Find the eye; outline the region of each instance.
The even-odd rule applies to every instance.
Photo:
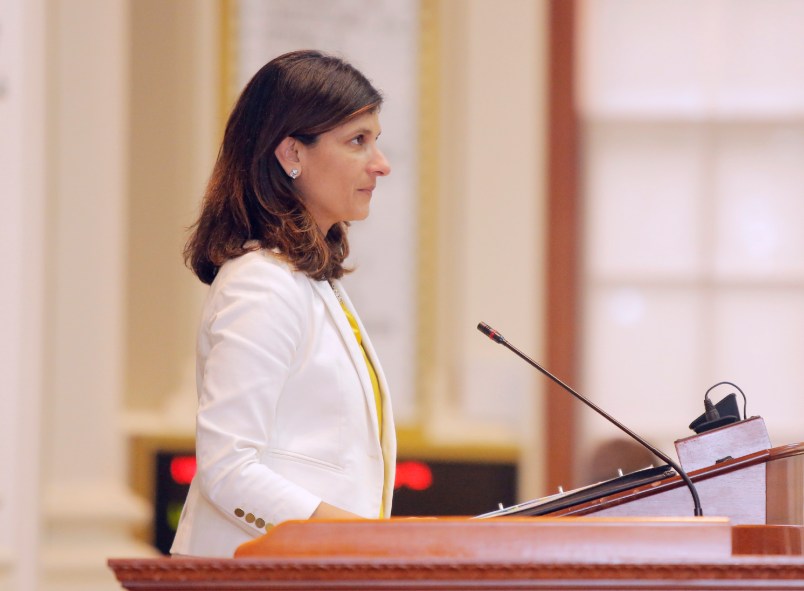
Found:
[[[363,145],[365,142],[365,138],[364,134],[360,134],[351,139],[351,143],[355,144],[356,145]]]

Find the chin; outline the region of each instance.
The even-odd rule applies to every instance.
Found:
[[[351,217],[351,221],[361,221],[366,219],[369,215],[370,211],[368,207],[364,209],[359,210],[361,211],[356,211]]]

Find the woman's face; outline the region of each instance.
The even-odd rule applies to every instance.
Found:
[[[381,131],[378,112],[361,115],[319,136],[315,144],[305,145],[300,142],[295,143],[299,164],[300,175],[294,182],[302,200],[325,235],[333,225],[339,222],[361,220],[368,216],[371,197],[379,176],[390,174],[390,164],[376,143]]]

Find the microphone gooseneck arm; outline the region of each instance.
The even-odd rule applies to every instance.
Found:
[[[704,516],[697,491],[687,473],[674,461],[665,454],[650,444],[641,437],[571,387],[511,344],[498,332],[485,323],[480,322],[476,328],[495,342],[507,348],[543,374],[566,391],[594,410],[629,436],[673,468],[682,479],[690,491],[693,500],[695,516]]]

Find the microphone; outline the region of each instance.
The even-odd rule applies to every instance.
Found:
[[[561,387],[591,408],[655,455],[672,467],[682,479],[690,491],[693,500],[695,516],[703,516],[700,500],[696,489],[690,478],[680,466],[665,454],[650,444],[642,438],[564,382],[512,345],[498,332],[485,323],[481,321],[477,326],[478,330],[495,342],[506,347]]]
[[[744,402],[743,418],[747,418],[747,400],[743,391],[734,383],[727,381],[721,381],[709,388],[706,392],[704,398],[705,413],[693,421],[689,426],[697,435],[729,424],[735,423],[740,421],[740,414],[736,399],[736,393],[731,393],[715,405],[709,398],[710,392],[717,387],[723,385],[729,385],[734,387],[742,394]]]

